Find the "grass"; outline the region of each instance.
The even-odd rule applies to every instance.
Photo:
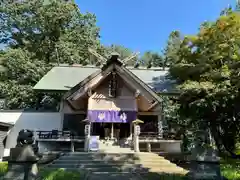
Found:
[[[77,171],[66,171],[63,169],[58,169],[54,170],[43,170],[39,172],[43,180],[78,180],[83,179],[84,174]]]
[[[0,165],[0,177],[3,176],[4,176],[8,169],[8,163],[6,162],[1,162]]]
[[[222,159],[221,162],[221,172],[222,176],[226,177],[229,180],[240,180],[240,160],[232,159]]]
[[[46,169],[42,169],[40,167],[39,171],[39,174],[42,178],[42,180],[78,180],[83,179],[84,173],[81,173],[77,171],[66,171],[63,169],[50,170]],[[6,173],[8,169],[8,163],[6,162],[0,162],[0,177],[4,176]]]

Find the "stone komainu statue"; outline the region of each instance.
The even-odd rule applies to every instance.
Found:
[[[19,133],[17,139],[17,143],[16,147],[23,147],[27,145],[32,145],[32,147],[35,153],[39,152],[38,151],[38,149],[37,145],[34,144],[34,133],[30,130],[26,129],[22,129]]]
[[[37,178],[38,174],[38,169],[37,164],[41,157],[39,156],[38,151],[37,145],[34,142],[34,136],[33,132],[29,130],[24,129],[19,132],[17,139],[17,144],[15,148],[11,148],[10,151],[10,155],[8,159],[8,171],[5,176],[4,179],[15,179],[15,178],[23,175],[24,176],[24,180],[34,180]]]

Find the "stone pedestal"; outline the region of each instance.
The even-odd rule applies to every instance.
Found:
[[[139,137],[137,134],[134,138],[134,150],[135,152],[139,152],[140,151],[139,148]]]
[[[32,180],[36,180],[38,177],[38,168],[36,162],[35,164],[27,163],[9,163],[8,166],[8,171],[6,175],[5,174],[4,179],[15,179]]]
[[[217,154],[216,150],[215,150],[211,148],[196,147],[193,151],[192,153],[191,162],[190,171],[188,175],[189,179],[194,180],[217,180],[221,180],[220,167],[219,161],[220,159]]]
[[[89,136],[85,136],[84,149],[85,152],[87,152],[89,148],[89,144],[90,136],[88,135]]]

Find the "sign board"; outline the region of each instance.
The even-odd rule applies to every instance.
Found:
[[[89,151],[98,151],[99,149],[99,136],[90,136],[89,143],[89,149],[88,147]]]

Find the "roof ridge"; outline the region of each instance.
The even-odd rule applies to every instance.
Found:
[[[74,64],[73,65],[65,64],[60,64],[54,67],[65,67],[69,68],[73,67],[84,68],[95,68],[100,69],[100,67],[99,66],[89,65]]]
[[[150,71],[148,70],[155,71],[167,71],[170,69],[168,68],[163,69],[162,67],[151,67],[153,68],[141,67],[136,68],[133,66],[125,66],[125,68],[127,68],[129,70],[143,70]],[[66,67],[70,68],[72,67],[87,68],[93,68],[100,69],[100,66],[93,65],[89,65],[75,64],[69,65],[71,64],[60,64],[55,66],[56,67]]]

